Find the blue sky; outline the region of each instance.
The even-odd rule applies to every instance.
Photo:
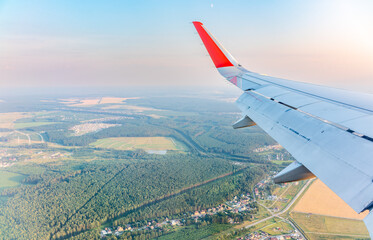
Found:
[[[373,91],[373,15],[373,2],[368,0],[331,0],[235,1],[200,0],[184,1],[82,1],[66,0],[44,1],[34,0],[0,1],[0,87],[17,86],[76,86],[183,85],[226,86],[215,70],[190,22],[194,20],[202,21],[205,25],[236,58],[249,70],[285,78],[322,84],[367,91]]]

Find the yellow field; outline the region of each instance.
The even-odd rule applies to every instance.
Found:
[[[369,234],[363,221],[359,220],[348,219],[332,217],[312,214],[308,214],[295,212],[292,212],[291,215],[292,218],[312,240],[321,239],[342,239],[345,237],[360,238],[369,238]]]
[[[0,128],[10,128],[10,129],[14,128],[14,121],[18,120],[18,119],[30,117],[30,114],[26,113],[18,112],[13,112],[11,113],[0,113]]]
[[[71,104],[68,106],[89,106],[98,104],[100,100],[100,98],[96,98],[98,99],[85,99],[81,100],[77,103]]]
[[[103,97],[101,100],[100,104],[115,103],[122,103],[127,100],[130,99],[138,99],[138,97],[125,98],[111,97]]]
[[[338,196],[327,187],[324,183],[317,179],[310,187],[292,211],[298,212],[309,213],[343,218],[358,219],[363,219],[369,212],[365,212],[361,214],[358,214],[350,207]]]
[[[126,100],[131,99],[138,99],[138,97],[123,98],[115,97],[105,97],[101,98],[97,98],[83,99],[76,98],[64,99],[60,99],[61,101],[61,103],[66,104],[69,106],[79,107],[82,106],[91,106],[101,104],[117,104],[122,103]]]
[[[110,106],[105,107],[102,109],[124,109],[133,111],[137,112],[150,111],[163,111],[163,110],[151,108],[149,107],[143,107],[131,105],[112,105]]]
[[[151,150],[179,150],[173,139],[164,137],[118,137],[116,138],[109,138],[101,139],[91,144],[92,146],[102,148],[107,148],[121,150],[132,150],[136,149]]]

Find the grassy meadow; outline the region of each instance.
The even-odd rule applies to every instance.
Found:
[[[363,221],[359,220],[346,219],[313,214],[309,214],[293,212],[291,214],[292,219],[297,223],[312,240],[321,239],[332,239],[328,237],[333,237],[338,236],[334,239],[341,239],[344,237],[357,237],[361,239],[369,238],[369,234]]]
[[[24,176],[16,173],[0,170],[0,188],[13,187],[19,185],[21,181],[26,177]]]
[[[172,138],[162,137],[116,137],[114,138],[107,138],[101,139],[91,144],[91,146],[100,148],[104,148],[120,150],[133,150],[137,149],[150,150],[181,150],[183,149],[181,145],[176,143]]]

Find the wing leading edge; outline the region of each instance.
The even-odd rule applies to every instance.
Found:
[[[297,161],[286,168],[273,179],[279,183],[300,180],[316,176],[320,179],[358,213],[373,209],[373,161],[372,157],[373,149],[373,95],[354,92],[260,75],[247,70],[240,65],[208,31],[199,21],[193,23],[220,74],[230,82],[245,91],[236,102],[243,114],[243,118],[234,125],[235,129],[257,124],[292,154]],[[369,214],[364,220],[373,239],[373,214]]]

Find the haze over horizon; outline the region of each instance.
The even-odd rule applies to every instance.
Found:
[[[200,20],[245,68],[252,71],[289,79],[373,93],[373,14],[373,2],[366,0],[329,0],[297,1],[293,0],[279,1],[234,1],[226,2],[217,0],[176,2],[172,1],[126,1],[116,2],[86,1],[21,1],[0,1],[0,87],[49,87],[152,86],[211,86],[211,88],[220,88],[228,86],[216,71],[190,22],[194,20]]]

